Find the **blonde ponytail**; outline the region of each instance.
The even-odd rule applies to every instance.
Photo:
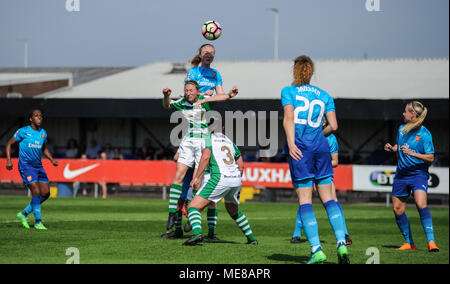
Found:
[[[411,121],[404,126],[403,131],[405,135],[411,131],[412,130],[417,129],[421,127],[426,117],[427,113],[427,108],[423,106],[423,104],[418,101],[412,101],[412,102],[408,104],[408,105],[412,111],[412,112],[416,114],[416,118]]]

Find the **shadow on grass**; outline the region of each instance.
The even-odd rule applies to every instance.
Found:
[[[306,239],[300,239],[300,241],[297,241],[293,243],[292,240],[293,239],[286,239],[286,241],[291,243],[292,244],[299,244],[306,243],[309,241]],[[322,243],[324,243],[323,240]]]
[[[400,247],[397,245],[385,245],[381,247],[391,249],[396,249]]]
[[[306,264],[309,259],[309,256],[295,256],[283,254],[273,254],[267,257],[267,258],[271,260],[287,262],[293,262],[297,263]]]
[[[211,240],[205,239],[204,242],[207,243],[212,243],[217,244],[221,243],[232,244],[242,244],[237,242],[232,241],[220,240]]]
[[[237,242],[234,241],[220,240],[221,239],[216,240],[212,240],[208,239],[205,237],[202,243],[206,243],[223,244],[242,244]],[[186,240],[193,236],[191,235],[184,235],[181,237],[177,237],[163,238],[161,239],[172,240]]]

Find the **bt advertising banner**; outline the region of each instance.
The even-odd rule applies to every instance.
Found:
[[[385,192],[391,192],[395,174],[396,168],[395,166],[378,166],[354,165],[353,168],[354,181],[353,188],[358,191]],[[430,176],[428,194],[449,194],[449,168],[430,167],[429,170]]]

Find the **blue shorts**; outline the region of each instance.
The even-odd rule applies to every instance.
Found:
[[[310,178],[312,179],[306,179],[299,181],[293,181],[293,187],[295,188],[299,188],[314,187],[314,185],[318,186],[319,185],[328,185],[332,183],[333,181],[333,176],[329,176],[321,179],[316,179]]]
[[[294,187],[311,187],[314,183],[321,184],[331,184],[332,179],[325,179],[332,177],[334,173],[331,162],[331,156],[329,152],[307,152],[302,152],[303,156],[299,161],[294,160],[290,155],[288,160],[289,164],[292,182]],[[297,186],[302,184],[305,186]],[[303,183],[307,182],[307,184]]]
[[[425,176],[415,176],[411,177],[400,177],[402,178],[396,177],[394,180],[392,191],[392,196],[401,197],[406,197],[410,195],[412,191],[413,192],[417,190],[422,190],[426,192],[427,194],[428,188],[428,178]]]
[[[26,185],[30,184],[34,182],[45,183],[49,183],[49,180],[45,171],[43,167],[42,166],[38,167],[29,166],[25,165],[20,165],[19,167],[19,171],[23,181],[25,185]]]
[[[190,184],[193,178],[194,168],[188,168],[188,169],[183,180],[182,189],[182,193],[180,197],[181,199],[186,200],[192,200],[192,189],[190,188]]]

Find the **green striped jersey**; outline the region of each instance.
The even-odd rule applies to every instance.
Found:
[[[170,108],[175,109],[181,111],[189,123],[189,128],[186,136],[204,138],[208,133],[208,122],[206,118],[206,112],[211,110],[211,103],[205,103],[200,106],[195,106],[183,97],[175,101],[173,99],[170,103]],[[199,95],[198,100],[200,100],[210,97],[208,96]]]
[[[222,175],[228,177],[242,177],[238,167],[236,161],[241,155],[241,153],[237,147],[228,137],[221,133],[213,133],[205,139],[205,148],[211,149],[211,155],[208,167],[210,168],[211,175]]]

